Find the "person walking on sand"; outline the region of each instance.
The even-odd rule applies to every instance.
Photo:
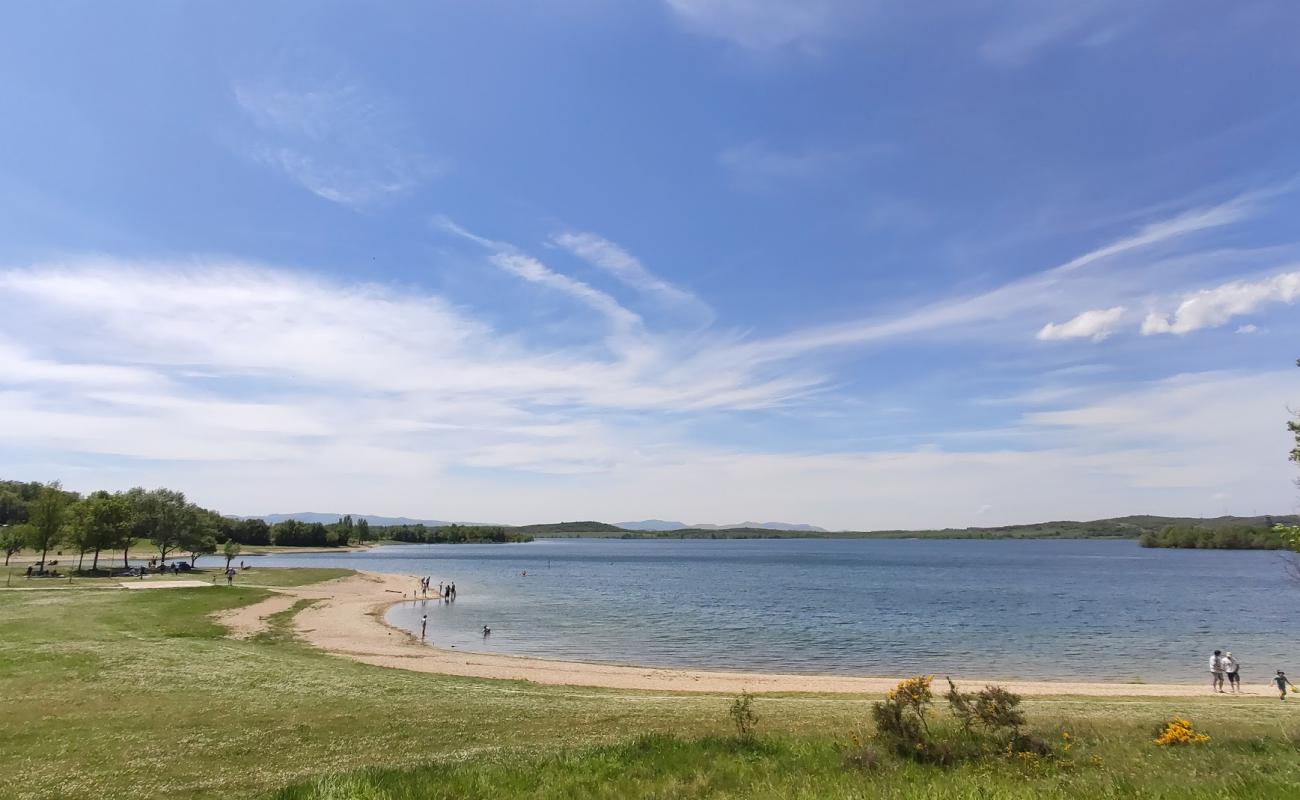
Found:
[[[1285,701],[1287,694],[1287,687],[1290,686],[1294,692],[1296,686],[1292,684],[1282,670],[1277,670],[1276,674],[1271,682],[1276,686],[1280,693],[1280,699]]]
[[[1210,659],[1210,670],[1212,677],[1212,690],[1220,693],[1224,693],[1223,689],[1225,672],[1224,667],[1222,652],[1216,649]]]
[[[1240,681],[1239,672],[1240,664],[1230,651],[1224,653],[1223,661],[1225,672],[1230,690],[1234,693],[1240,693]]]

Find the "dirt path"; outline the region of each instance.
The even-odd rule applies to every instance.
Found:
[[[297,598],[288,594],[276,594],[255,604],[213,614],[214,619],[229,628],[232,638],[247,639],[268,630],[267,618],[274,614],[286,611],[297,602]]]
[[[893,687],[899,677],[818,676],[667,669],[583,663],[444,650],[420,643],[411,634],[384,623],[383,615],[392,604],[415,598],[410,590],[417,579],[410,576],[361,573],[354,576],[309,586],[276,588],[277,595],[254,605],[222,614],[221,621],[231,627],[233,634],[247,637],[266,629],[266,617],[291,607],[297,599],[307,598],[319,601],[294,617],[295,631],[307,642],[325,651],[374,665],[429,673],[484,678],[531,681],[535,683],[623,689],[734,694],[744,690],[755,693],[811,692],[816,693],[879,694]],[[1206,686],[1180,684],[1147,684],[1068,681],[998,681],[1012,691],[1028,696],[1172,697],[1205,695]],[[964,688],[984,686],[986,680],[964,679],[956,681]],[[1262,695],[1262,690],[1246,691],[1245,695]]]

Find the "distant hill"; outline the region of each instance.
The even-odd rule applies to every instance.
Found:
[[[591,533],[628,533],[625,529],[611,524],[592,521],[576,521],[555,523],[512,526],[511,530],[522,533],[537,534]]]
[[[638,521],[624,522],[617,523],[617,526],[625,530],[645,531],[677,530],[690,527],[684,523],[677,521],[671,521],[656,519]]]
[[[826,533],[826,529],[813,525],[797,523],[769,522],[762,522],[747,521],[739,523],[726,525],[698,524],[689,527],[693,529],[710,530],[776,530]]]
[[[594,521],[580,521],[508,526],[514,532],[554,537],[585,536],[619,536],[626,538],[956,538],[967,539],[1118,538],[1135,539],[1146,533],[1159,533],[1169,527],[1216,530],[1237,527],[1263,528],[1276,523],[1300,525],[1300,515],[1199,518],[1134,515],[1090,521],[1063,520],[1007,526],[910,530],[842,531],[830,532],[814,525],[776,522],[746,522],[731,526],[711,525],[684,526],[681,522],[654,519],[613,524]],[[447,521],[352,514],[353,519],[365,518],[374,527],[422,524],[431,528],[454,524]],[[301,512],[290,514],[273,514],[257,517],[273,524],[288,519],[329,524],[337,521],[344,514]]]
[[[308,523],[318,523],[329,524],[334,523],[346,515],[329,513],[313,512],[297,512],[284,514],[271,514],[258,517],[245,517],[245,519],[261,519],[270,524],[291,520]],[[369,525],[375,527],[422,524],[431,527],[443,526],[453,524],[446,521],[400,517],[392,517],[362,514],[351,514],[353,520],[366,519]]]
[[[610,524],[593,521],[567,522],[513,526],[500,526],[521,533],[627,533],[626,529]],[[372,527],[422,525],[432,528],[454,525],[485,525],[493,523],[460,522],[402,517],[392,517],[363,514],[350,514],[354,520],[365,518]],[[345,515],[340,513],[306,512],[298,512],[246,517],[242,519],[261,519],[270,524],[291,520],[309,523],[319,522],[325,524],[335,523]]]
[[[684,529],[628,531],[623,538],[861,538],[1008,539],[1089,538],[1136,539],[1146,533],[1158,533],[1170,527],[1210,530],[1229,528],[1262,528],[1278,523],[1295,525],[1300,523],[1300,516],[1290,515],[1244,517],[1190,518],[1136,515],[1124,517],[1087,521],[1055,521],[1008,526],[907,530],[847,531],[827,532],[809,525],[802,529],[788,529],[760,527],[753,523],[735,527],[696,526]]]

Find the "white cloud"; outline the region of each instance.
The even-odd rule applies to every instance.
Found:
[[[1011,4],[1007,23],[986,40],[979,49],[980,54],[989,61],[1002,66],[1020,66],[1029,62],[1041,51],[1062,40],[1073,37],[1080,43],[1097,46],[1115,37],[1115,28],[1095,30],[1093,25],[1101,14],[1113,5],[1105,0],[1076,0],[1075,2],[1058,4],[1051,3]]]
[[[1167,333],[1182,335],[1198,330],[1223,326],[1236,317],[1254,313],[1264,306],[1277,303],[1293,304],[1300,296],[1300,272],[1286,272],[1255,281],[1238,280],[1195,292],[1186,296],[1172,314],[1153,311],[1148,314],[1142,325],[1142,334],[1147,335]]]
[[[837,0],[666,0],[667,5],[687,29],[697,33],[729,40],[744,47],[756,50],[766,50],[800,44],[809,45],[840,33],[840,27],[855,10],[855,4]]]
[[[1018,448],[980,451],[919,447],[844,453],[786,453],[702,444],[688,430],[700,413],[771,407],[821,385],[815,376],[757,370],[734,339],[678,341],[642,331],[635,356],[596,357],[586,345],[558,347],[489,327],[441,297],[371,285],[339,283],[258,265],[224,262],[153,263],[92,260],[0,271],[0,290],[11,303],[0,321],[0,432],[10,470],[38,477],[63,477],[78,488],[171,484],[231,513],[317,508],[515,522],[590,516],[607,519],[659,515],[699,519],[763,517],[805,520],[828,527],[915,527],[972,523],[972,509],[990,506],[981,518],[991,524],[1064,516],[1076,518],[1133,512],[1196,512],[1210,492],[1226,493],[1234,509],[1285,510],[1292,476],[1276,431],[1296,397],[1291,373],[1198,375],[1152,384],[1025,418],[1013,432]]]
[[[446,163],[426,156],[407,141],[413,138],[390,106],[351,82],[303,90],[290,88],[274,82],[236,84],[232,90],[236,104],[255,130],[240,148],[254,159],[279,171],[309,191],[329,201],[360,209],[374,206],[407,193],[425,181],[445,171]]]
[[[713,316],[711,309],[694,294],[651,273],[640,261],[618,245],[592,233],[576,232],[565,232],[552,237],[555,243],[590,264],[607,272],[626,285],[659,299],[665,305],[673,309],[684,312],[701,321],[710,321]]]
[[[824,176],[844,167],[851,162],[852,156],[847,151],[822,148],[809,148],[801,150],[776,150],[761,142],[752,142],[727,148],[718,154],[718,163],[739,179],[747,182],[765,184],[772,181],[808,180]]]
[[[1234,333],[1241,334],[1253,334],[1259,332],[1260,329],[1254,324],[1247,324],[1239,326]]]
[[[1143,226],[1133,233],[1049,269],[970,297],[941,300],[901,314],[802,329],[789,334],[755,342],[749,346],[750,356],[756,360],[783,359],[815,350],[864,344],[898,337],[1005,320],[1027,310],[1041,310],[1047,305],[1077,299],[1077,288],[1085,267],[1096,267],[1122,256],[1133,254],[1248,218],[1253,212],[1258,193],[1247,193],[1215,206],[1195,209]],[[1113,290],[1114,276],[1107,276],[1100,287],[1108,292]],[[1075,287],[1075,292],[1063,291],[1066,286]]]
[[[1124,317],[1126,310],[1122,305],[1114,308],[1084,311],[1067,322],[1057,324],[1049,323],[1039,330],[1036,336],[1039,340],[1050,341],[1087,338],[1094,342],[1103,341],[1112,334],[1117,323]]]
[[[488,261],[506,272],[529,282],[545,286],[568,296],[606,316],[618,331],[627,333],[642,327],[641,317],[623,306],[612,296],[584,282],[553,270],[539,260],[522,252],[512,245],[482,237],[473,233],[446,217],[439,217],[433,222],[440,228],[492,251]]]

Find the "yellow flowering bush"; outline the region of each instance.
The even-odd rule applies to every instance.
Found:
[[[1162,746],[1200,744],[1211,740],[1208,735],[1196,731],[1189,720],[1182,718],[1175,718],[1168,723],[1155,740],[1155,744]]]
[[[911,677],[900,682],[888,694],[888,699],[899,703],[916,711],[919,715],[924,716],[925,710],[933,701],[933,695],[931,687],[933,675]]]

